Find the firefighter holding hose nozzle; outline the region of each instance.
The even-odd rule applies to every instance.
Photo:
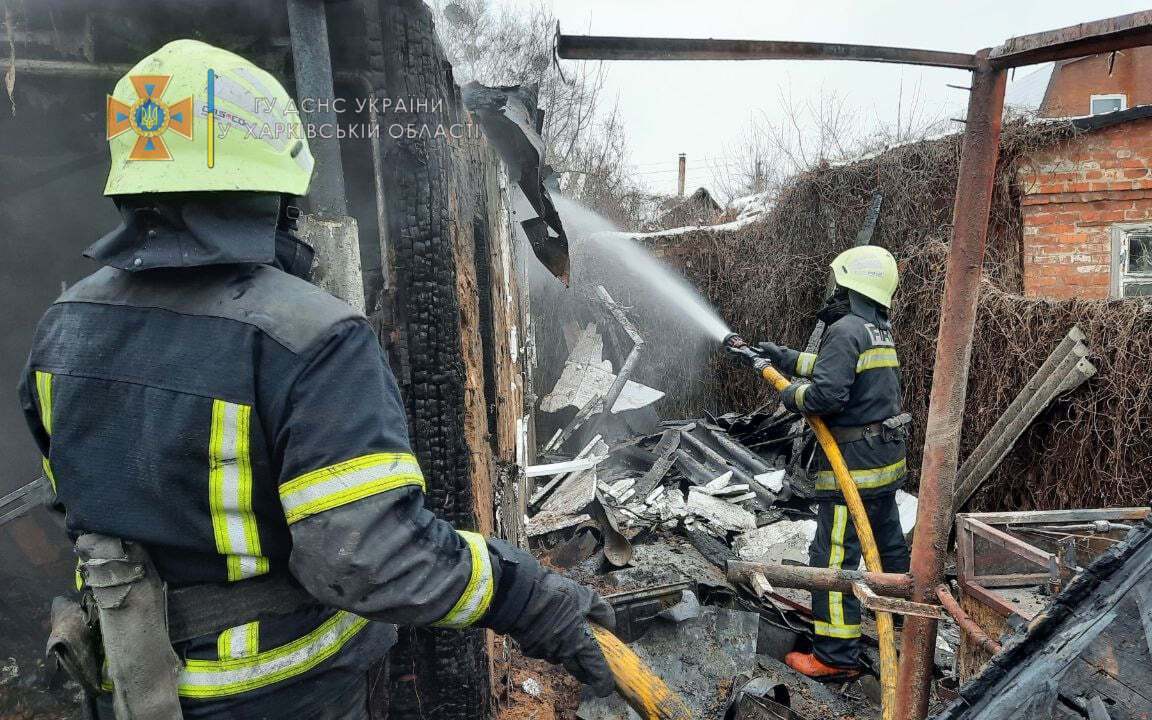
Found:
[[[816,353],[801,352],[769,342],[760,343],[754,352],[793,379],[781,395],[787,410],[823,418],[842,453],[865,506],[885,572],[904,573],[909,569],[909,551],[902,532],[895,496],[906,474],[906,441],[910,416],[902,411],[899,363],[888,313],[898,282],[897,262],[887,250],[873,245],[849,249],[836,257],[831,265],[837,287],[818,315],[827,327]],[[853,596],[838,592],[813,592],[814,636],[812,653],[791,652],[784,658],[789,666],[807,676],[822,680],[850,679],[859,675],[860,604]],[[856,570],[861,561],[861,544],[825,452],[820,451],[815,489],[819,509],[816,535],[808,551],[811,567]]]

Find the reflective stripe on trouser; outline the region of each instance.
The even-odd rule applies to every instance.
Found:
[[[338,653],[370,624],[368,620],[346,611],[336,611],[314,629],[289,643],[262,652],[236,657],[225,657],[222,653],[233,653],[234,647],[222,648],[223,643],[237,639],[250,646],[241,651],[246,653],[251,649],[250,644],[258,641],[258,636],[245,630],[238,636],[228,630],[220,636],[230,635],[229,639],[218,641],[218,649],[222,655],[219,660],[186,659],[179,681],[178,693],[181,697],[208,700],[229,698],[295,678],[317,668]],[[102,686],[105,691],[111,691],[112,687],[106,676]]]
[[[826,597],[823,605],[826,612],[821,614],[815,614],[815,633],[820,636],[847,639],[857,638],[861,635],[858,606],[850,613],[846,612],[844,593],[840,592],[821,593]],[[845,541],[850,520],[847,505],[836,504],[832,506],[832,523],[828,538],[828,547],[826,565],[829,569],[842,569],[845,563],[846,555]],[[859,563],[859,555],[857,551],[855,562]]]
[[[464,628],[475,624],[485,613],[490,606],[494,590],[494,578],[486,539],[479,534],[463,531],[457,531],[461,538],[467,543],[471,558],[471,569],[469,581],[462,594],[451,610],[440,620],[433,624],[438,627],[453,628]]]
[[[888,465],[877,468],[851,469],[850,472],[858,489],[874,489],[887,486],[902,479],[906,472],[906,458],[901,459]],[[815,487],[817,491],[834,491],[839,489],[834,473],[830,470],[822,470],[818,472]]]
[[[337,611],[312,631],[289,643],[266,651],[240,657],[222,657],[218,660],[187,659],[180,680],[179,693],[182,697],[197,698],[217,698],[247,692],[289,679],[313,669],[340,651],[343,646],[367,626],[369,621],[346,611]],[[251,636],[245,636],[242,641],[249,644]]]
[[[255,621],[238,626],[226,629],[219,634],[217,641],[218,656],[219,660],[253,657],[259,654],[259,622]]]
[[[261,555],[259,531],[252,503],[253,481],[250,451],[250,432],[251,406],[213,400],[209,442],[209,503],[217,551],[226,557],[228,580],[235,581],[268,573],[269,561]]]
[[[422,492],[426,487],[417,461],[410,452],[393,452],[389,453],[375,453],[357,457],[301,475],[283,484],[278,490],[287,522],[291,524],[310,516],[380,493],[406,486],[418,487]]]
[[[815,621],[814,652],[822,662],[835,667],[853,667],[859,663],[860,603],[850,594],[819,592],[812,595],[812,605]],[[811,566],[853,569],[860,567],[861,549],[854,525],[846,506],[832,501],[819,501],[816,536],[809,550]],[[909,562],[908,550],[904,540],[894,495],[886,495],[876,498],[863,500],[885,571],[898,573],[907,571]]]

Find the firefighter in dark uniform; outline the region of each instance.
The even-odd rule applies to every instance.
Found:
[[[822,417],[835,438],[863,500],[885,572],[904,573],[909,569],[909,553],[901,527],[895,496],[905,477],[907,424],[911,417],[902,411],[899,361],[892,337],[889,310],[898,281],[897,263],[886,249],[866,245],[843,252],[831,264],[837,287],[819,316],[827,326],[817,353],[806,353],[762,342],[760,350],[779,369],[795,377],[781,399],[790,411]],[[814,638],[812,654],[794,652],[785,657],[788,665],[807,676],[824,679],[850,679],[859,673],[860,604],[853,596],[838,592],[813,592]],[[811,567],[857,570],[862,556],[860,542],[826,457],[821,451],[815,488],[818,505],[818,530],[809,550]]]
[[[425,508],[423,473],[410,449],[403,403],[378,341],[365,316],[306,281],[313,251],[296,237],[287,199],[306,194],[314,165],[293,101],[274,77],[231,52],[181,39],[145,58],[121,80],[108,100],[108,132],[112,165],[105,193],[118,204],[124,223],[85,252],[104,267],[67,290],[40,321],[20,388],[23,408],[77,552],[82,602],[60,597],[53,606],[52,648],[90,694],[89,711],[101,718],[312,718],[357,720],[367,717],[367,667],[387,654],[399,624],[453,628],[488,628],[513,636],[527,655],[560,663],[601,696],[613,690],[612,677],[587,620],[612,625],[612,610],[592,591],[541,567],[531,555],[494,539],[452,528]],[[214,93],[215,147],[207,147],[206,91]]]

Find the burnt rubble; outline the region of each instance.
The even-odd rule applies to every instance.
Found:
[[[550,453],[528,471],[537,479],[537,489],[529,502],[528,532],[533,549],[555,567],[601,590],[617,610],[620,634],[653,669],[683,695],[700,718],[877,716],[879,687],[872,676],[845,686],[826,687],[803,678],[781,663],[787,651],[804,649],[811,622],[808,592],[775,587],[755,573],[738,582],[730,579],[726,568],[730,559],[805,566],[808,546],[815,532],[813,491],[815,440],[801,417],[781,409],[659,422],[655,432],[608,442],[603,413],[594,408],[577,421],[563,444],[554,436]],[[577,715],[584,720],[623,720],[632,716],[618,699],[586,700]],[[901,491],[899,499],[907,531],[915,519],[915,497]],[[867,660],[877,668],[874,636],[865,638]],[[771,708],[790,708],[791,715],[770,715]]]

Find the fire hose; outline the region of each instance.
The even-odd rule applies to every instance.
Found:
[[[592,629],[613,675],[618,693],[643,720],[692,720],[691,712],[681,697],[673,691],[626,645],[607,629],[593,624]]]
[[[878,573],[883,571],[879,553],[869,520],[858,490],[833,435],[820,417],[804,415],[806,420],[812,428],[828,460],[855,527],[867,569],[871,572]],[[881,662],[882,720],[894,720],[896,711],[896,692],[898,665],[893,618],[888,612],[875,612]],[[723,344],[732,351],[746,357],[763,379],[781,392],[791,384],[770,362],[753,350],[741,336],[733,333],[724,338]]]

